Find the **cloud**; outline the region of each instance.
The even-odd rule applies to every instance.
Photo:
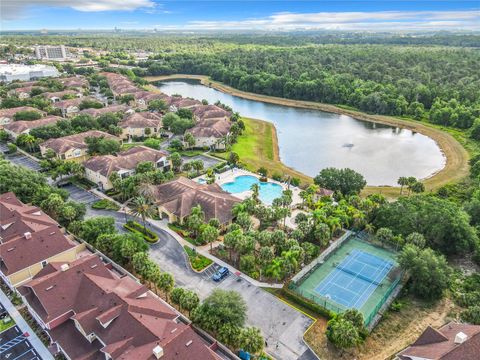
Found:
[[[24,17],[29,8],[36,6],[59,7],[68,7],[78,11],[87,12],[114,11],[128,11],[143,8],[154,8],[156,5],[153,0],[0,0],[0,12],[3,20],[12,20]]]
[[[253,18],[235,21],[192,21],[182,28],[201,30],[292,30],[300,29],[313,30],[363,30],[372,31],[395,30],[436,30],[447,29],[480,30],[480,11],[477,9],[469,11],[390,11],[368,12],[329,12],[307,13],[294,13],[288,12],[276,13],[264,18]]]

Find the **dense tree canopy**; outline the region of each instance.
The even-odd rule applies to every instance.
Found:
[[[401,197],[398,201],[386,204],[378,209],[374,223],[377,228],[384,227],[390,228],[394,233],[406,236],[413,232],[421,233],[425,238],[427,246],[440,251],[445,254],[458,254],[470,252],[477,246],[478,240],[475,230],[469,223],[470,218],[466,212],[461,209],[456,203],[430,195],[417,195],[409,197]]]

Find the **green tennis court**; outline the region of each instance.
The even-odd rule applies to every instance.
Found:
[[[348,239],[325,260],[295,284],[294,291],[328,309],[338,313],[350,308],[357,308],[363,315],[367,325],[375,315],[399,282],[401,272],[395,259],[395,254],[387,249],[381,248],[353,236]]]

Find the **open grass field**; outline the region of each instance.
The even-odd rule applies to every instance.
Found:
[[[286,174],[292,177],[298,177],[304,184],[312,182],[311,178],[291,168],[284,165],[280,160],[278,152],[278,145],[275,127],[272,123],[260,120],[247,118],[242,118],[245,124],[245,130],[236,143],[232,147],[232,151],[237,153],[240,158],[240,162],[249,170],[255,172],[261,167],[268,168],[270,177],[274,173],[282,174]],[[217,153],[214,155],[226,160],[228,157],[228,152]]]
[[[437,173],[423,181],[427,191],[434,190],[446,184],[458,181],[468,175],[469,169],[468,161],[470,156],[465,148],[465,135],[457,130],[444,129],[428,123],[388,116],[367,114],[353,109],[327,104],[274,97],[241,91],[212,80],[206,76],[200,75],[193,75],[175,74],[166,76],[146,77],[145,79],[151,82],[172,79],[195,79],[200,80],[202,84],[233,95],[248,99],[270,103],[317,110],[347,115],[362,120],[402,127],[428,136],[437,142],[447,159],[445,167]],[[292,169],[282,164],[278,156],[278,144],[272,141],[273,151],[277,153],[277,157],[271,158],[271,153],[268,147],[268,140],[259,139],[260,135],[255,132],[253,142],[245,140],[244,144],[254,144],[255,148],[240,151],[240,145],[235,151],[239,154],[241,159],[250,169],[255,170],[260,166],[264,166],[272,172],[286,173],[299,178],[304,182],[311,182],[311,178]],[[369,186],[364,189],[363,194],[380,193],[389,198],[395,198],[399,196],[399,188],[393,187],[379,187]],[[248,155],[257,154],[258,159],[253,159]],[[245,153],[246,157],[242,157],[241,151]],[[258,129],[262,130],[260,125],[256,125]],[[267,134],[265,129],[262,134]],[[461,145],[458,140],[462,141]]]

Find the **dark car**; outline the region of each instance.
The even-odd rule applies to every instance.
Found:
[[[221,267],[213,276],[212,279],[217,282],[221,281],[224,278],[229,275],[229,269],[225,267]]]

